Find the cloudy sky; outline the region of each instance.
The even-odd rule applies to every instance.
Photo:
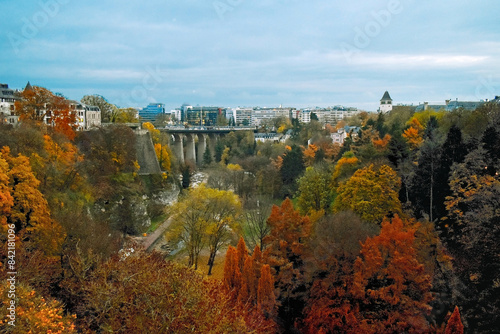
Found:
[[[286,106],[307,107],[336,105],[340,104],[375,111],[385,90],[389,91],[395,103],[442,102],[446,99],[473,100],[492,98],[500,93],[500,2],[496,0],[454,0],[426,1],[404,0],[353,0],[349,1],[323,0],[185,0],[179,1],[165,0],[129,1],[107,0],[28,0],[12,1],[0,0],[0,82],[15,88],[23,88],[27,81],[78,100],[86,94],[99,94],[121,107],[142,107],[151,102],[164,102],[168,108],[175,108],[186,102],[194,105],[243,106]]]

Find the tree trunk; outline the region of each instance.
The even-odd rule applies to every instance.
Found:
[[[211,275],[212,273],[212,269],[214,265],[216,253],[216,251],[212,251],[209,257],[208,265],[209,265],[208,275]]]

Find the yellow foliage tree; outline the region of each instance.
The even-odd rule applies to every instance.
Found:
[[[333,174],[332,179],[334,186],[337,186],[337,183],[341,181],[347,177],[350,177],[358,167],[360,162],[358,158],[354,156],[354,154],[350,151],[345,153],[344,153],[343,157],[339,160],[335,166]]]
[[[231,192],[208,188],[203,185],[190,189],[188,195],[173,206],[172,210],[174,221],[170,234],[171,238],[181,241],[189,256],[189,266],[198,267],[198,260],[200,252],[207,247],[209,248],[209,275],[215,262],[215,256],[221,247],[223,245],[229,241],[232,234],[239,226],[237,219],[241,211],[241,204],[238,196]]]
[[[162,170],[168,172],[170,172],[171,168],[171,152],[168,146],[162,145],[159,143],[155,143],[154,146],[155,152],[159,163]]]
[[[9,181],[10,194],[13,200],[10,210],[4,219],[10,224],[14,224],[21,240],[28,240],[34,243],[36,247],[49,255],[54,255],[59,253],[65,236],[61,226],[51,218],[48,203],[38,188],[40,183],[36,178],[29,163],[29,159],[21,154],[17,157],[11,157],[9,147],[3,147],[0,151],[0,159],[6,162],[9,168],[7,174]],[[3,167],[5,170],[5,163],[2,163]],[[2,188],[6,189],[5,184]],[[5,181],[5,174],[3,178]]]
[[[385,215],[392,213],[402,214],[401,204],[398,197],[398,194],[401,182],[395,171],[388,166],[384,165],[377,169],[371,165],[355,172],[353,176],[345,183],[340,185],[337,190],[338,195],[333,206],[334,212],[338,212],[346,210],[350,210],[358,214],[363,220],[367,221],[380,223]]]

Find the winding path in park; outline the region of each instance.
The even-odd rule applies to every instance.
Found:
[[[146,237],[142,240],[142,244],[145,250],[150,251],[152,250],[154,245],[157,241],[159,239],[162,237],[172,222],[173,221],[172,217],[170,217],[162,223],[155,231]]]

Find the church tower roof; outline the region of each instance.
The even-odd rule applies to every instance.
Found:
[[[385,91],[385,92],[381,100],[379,101],[390,101],[388,100],[392,101],[392,99],[389,94],[388,91]]]
[[[24,90],[27,91],[28,90],[32,90],[32,87],[29,81],[28,82]]]

